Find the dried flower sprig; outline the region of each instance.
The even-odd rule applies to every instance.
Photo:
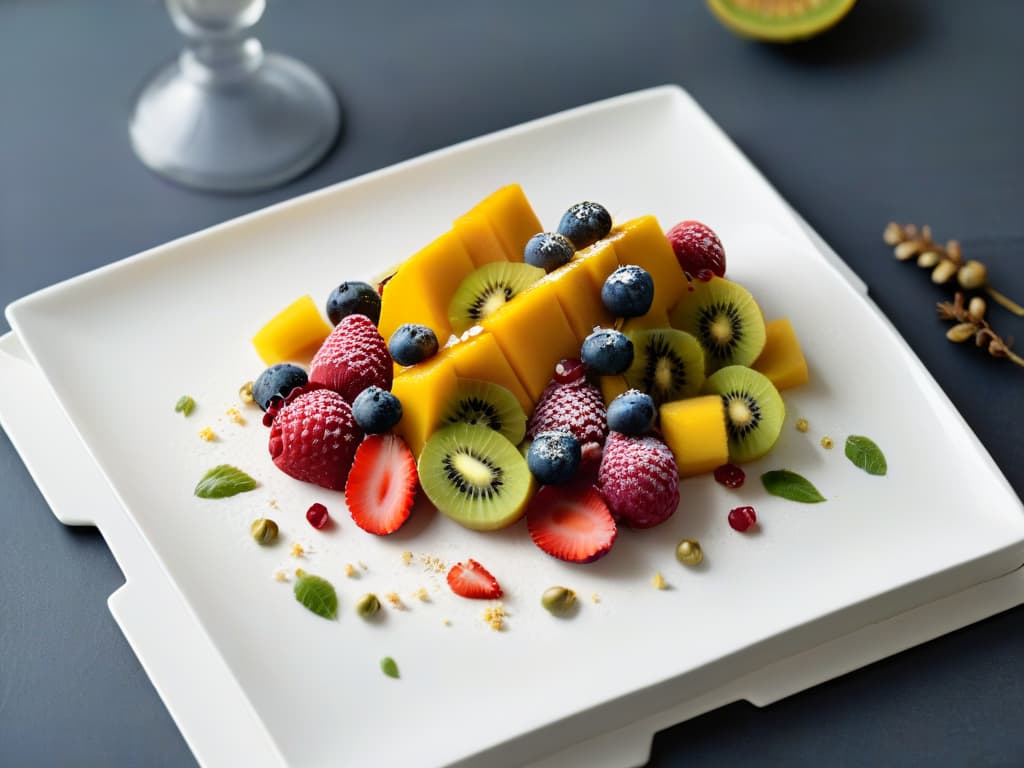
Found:
[[[941,320],[954,321],[958,323],[947,331],[946,338],[955,343],[961,343],[973,338],[977,347],[986,347],[991,356],[999,358],[1007,358],[1019,366],[1024,367],[1024,359],[1009,348],[1013,340],[1005,340],[996,333],[985,318],[987,308],[985,300],[979,296],[975,296],[965,305],[964,292],[958,291],[953,302],[941,302],[937,304],[937,311]]]
[[[966,290],[985,290],[992,299],[1018,316],[1024,316],[1024,308],[1003,294],[995,290],[988,282],[987,268],[982,262],[972,259],[964,260],[960,242],[950,239],[944,246],[934,241],[930,227],[926,225],[920,228],[912,224],[902,225],[891,221],[884,230],[883,238],[886,243],[893,246],[896,258],[904,261],[916,257],[916,263],[923,268],[931,269],[931,280],[937,284],[947,284],[955,277],[960,287]]]

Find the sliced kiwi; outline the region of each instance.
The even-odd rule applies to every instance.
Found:
[[[525,437],[526,423],[526,416],[516,397],[505,387],[486,381],[471,379],[459,379],[454,396],[445,409],[441,424],[469,423],[486,426],[501,433],[513,444],[517,444]]]
[[[464,278],[449,303],[449,318],[453,333],[459,335],[498,309],[520,292],[546,275],[544,269],[520,262],[506,262],[498,261],[483,265]]]
[[[634,360],[624,375],[629,386],[647,393],[654,399],[656,405],[692,396],[699,392],[705,378],[704,353],[695,337],[689,333],[669,328],[635,330],[626,334],[634,344]]]
[[[750,293],[740,285],[724,278],[714,277],[709,282],[695,281],[669,315],[673,327],[695,335],[705,353],[705,366],[708,373],[729,365],[751,365],[764,348],[766,337],[765,324],[762,312]]]
[[[707,394],[718,394],[722,399],[726,415],[729,457],[731,461],[739,463],[756,459],[766,454],[774,446],[780,435],[785,415],[785,406],[777,389],[767,377],[752,369],[742,366],[727,366],[714,373],[706,381],[702,390]]]
[[[419,480],[427,496],[439,511],[467,528],[484,531],[502,529],[522,517],[533,490],[533,480],[525,459],[518,448],[497,431],[478,424],[459,423],[443,427],[434,433],[425,444],[418,461]]]
[[[772,42],[786,42],[808,38],[829,28],[840,20],[855,5],[855,0],[768,0],[708,0],[708,5],[717,17],[729,28],[744,36]]]

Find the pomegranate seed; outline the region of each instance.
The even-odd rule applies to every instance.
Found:
[[[696,279],[697,279],[703,282],[708,282],[714,277],[714,273],[709,269],[699,269],[695,275]]]
[[[742,533],[746,531],[754,525],[757,521],[755,510],[752,506],[744,506],[732,509],[728,515],[728,521],[730,526],[735,530]]]
[[[567,384],[582,378],[586,372],[586,368],[582,362],[578,359],[562,359],[556,364],[554,372],[554,378],[558,383]]]
[[[315,529],[320,530],[326,526],[330,518],[326,507],[320,503],[313,503],[306,512],[306,519]]]
[[[714,471],[714,477],[717,482],[725,486],[734,489],[739,488],[745,483],[745,473],[741,468],[735,465],[727,463],[718,467]]]

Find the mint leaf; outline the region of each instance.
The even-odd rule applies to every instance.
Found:
[[[383,673],[388,676],[394,678],[398,678],[400,677],[397,664],[392,657],[383,657],[380,662],[380,666]]]
[[[186,418],[191,414],[195,406],[195,402],[193,398],[187,395],[184,395],[179,398],[173,410],[177,413],[182,413]]]
[[[300,570],[296,572],[297,578],[293,589],[296,600],[312,612],[324,618],[333,619],[337,616],[338,600],[334,587],[325,579]]]
[[[241,470],[231,465],[223,464],[215,467],[207,472],[195,487],[194,494],[201,498],[221,498],[228,497],[257,488],[257,481]]]
[[[818,503],[826,500],[812,483],[797,473],[787,470],[775,470],[764,473],[760,478],[766,490],[772,494],[790,500],[803,503]]]
[[[862,436],[849,436],[846,441],[845,448],[845,456],[855,465],[872,475],[883,476],[887,473],[887,464],[885,456],[879,447],[869,438]]]

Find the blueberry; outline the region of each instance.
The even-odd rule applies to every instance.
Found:
[[[610,232],[612,225],[611,214],[600,204],[584,201],[573,206],[563,215],[558,228],[558,232],[569,239],[577,250],[584,248],[603,238]]]
[[[628,265],[617,268],[605,281],[601,290],[601,297],[604,305],[613,316],[626,318],[643,316],[650,309],[654,294],[654,283],[650,274],[640,266]]]
[[[326,305],[326,313],[332,324],[336,326],[344,317],[354,314],[361,314],[366,316],[376,325],[379,320],[381,308],[381,300],[376,290],[370,285],[364,282],[348,281],[342,283],[330,293]]]
[[[570,433],[559,431],[545,431],[536,435],[528,450],[527,457],[528,467],[539,483],[543,485],[555,485],[565,483],[572,479],[581,461],[581,445],[578,439]]]
[[[634,353],[633,343],[624,333],[611,329],[598,329],[592,333],[584,340],[581,351],[581,359],[593,372],[599,375],[614,375],[623,373],[633,363]]]
[[[252,393],[255,402],[265,411],[269,405],[272,398],[279,397],[286,397],[295,387],[304,386],[308,381],[307,373],[301,367],[288,363],[279,363],[270,367],[261,373],[254,383]]]
[[[532,237],[527,243],[524,250],[524,261],[533,266],[542,268],[549,272],[569,262],[574,254],[574,248],[572,243],[566,236],[556,233],[540,233]]]
[[[360,428],[367,434],[380,434],[388,431],[398,423],[402,416],[402,408],[401,403],[397,397],[388,391],[372,384],[362,391],[354,400],[352,404],[353,417]]]
[[[438,341],[434,331],[424,325],[410,324],[405,324],[398,327],[389,341],[389,350],[394,361],[403,366],[413,365],[429,358],[436,354],[438,350]]]
[[[656,412],[656,407],[653,399],[650,395],[635,389],[631,389],[613,399],[607,408],[607,423],[609,429],[626,435],[637,436],[646,434],[653,428]]]

